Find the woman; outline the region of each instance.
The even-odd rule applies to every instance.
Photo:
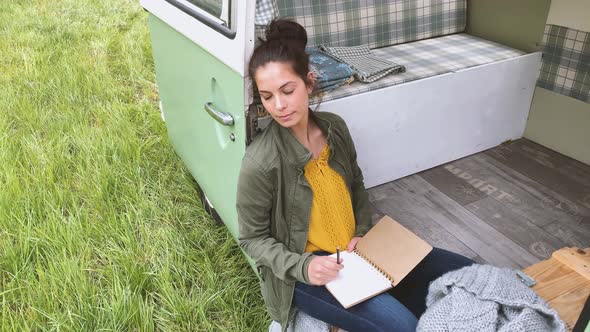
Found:
[[[261,289],[270,316],[281,324],[284,331],[294,312],[293,307],[321,320],[349,331],[414,331],[419,317],[425,309],[425,299],[429,282],[448,271],[472,264],[470,259],[436,248],[394,289],[345,310],[322,285],[336,278],[345,263],[328,256],[338,247],[353,251],[359,239],[372,227],[368,196],[364,187],[362,174],[356,160],[356,151],[345,122],[335,114],[309,111],[309,96],[313,93],[314,81],[305,51],[307,36],[304,28],[294,22],[276,19],[267,28],[266,39],[255,49],[249,64],[249,74],[264,106],[274,120],[249,146],[243,160],[239,180],[237,200],[240,246],[255,261],[261,278]]]

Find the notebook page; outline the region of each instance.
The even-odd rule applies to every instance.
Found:
[[[388,289],[392,288],[391,282],[377,271],[375,268],[365,261],[359,256],[354,253],[344,251],[340,253],[344,267],[339,273],[338,277],[334,280],[325,285],[326,287],[339,302],[346,308],[363,301]],[[336,258],[336,253],[330,256]]]

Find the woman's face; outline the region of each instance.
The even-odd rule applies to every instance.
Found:
[[[255,71],[255,79],[263,105],[273,118],[282,126],[288,128],[296,127],[301,124],[306,124],[308,118],[309,96],[312,90],[312,86],[306,86],[305,82],[295,72],[290,64],[278,62],[270,62],[260,67]],[[310,72],[308,78],[310,82],[314,79]]]

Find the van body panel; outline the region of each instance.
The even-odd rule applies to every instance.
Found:
[[[149,20],[153,53],[156,70],[156,79],[169,136],[175,150],[198,183],[232,234],[237,239],[236,189],[241,160],[245,152],[245,95],[244,78],[238,73],[220,60],[155,16],[150,14]],[[214,110],[230,114],[233,119],[233,125],[224,125],[213,118],[205,109],[208,102]]]

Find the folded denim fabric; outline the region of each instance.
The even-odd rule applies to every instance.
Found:
[[[342,85],[350,83],[353,78],[353,72],[349,65],[341,62],[315,48],[309,48],[305,51],[309,54],[309,65],[316,78],[315,85],[316,90],[320,92],[329,92]]]
[[[316,83],[315,87],[316,91],[321,92],[328,92],[333,90],[341,86],[349,84],[353,82],[354,78],[352,76],[347,79],[343,79]]]
[[[368,83],[373,82],[391,73],[400,73],[405,71],[405,67],[383,58],[376,56],[366,45],[345,47],[332,47],[324,45],[319,45],[318,48],[329,55],[342,62],[350,65],[354,72],[355,78],[362,82]]]

